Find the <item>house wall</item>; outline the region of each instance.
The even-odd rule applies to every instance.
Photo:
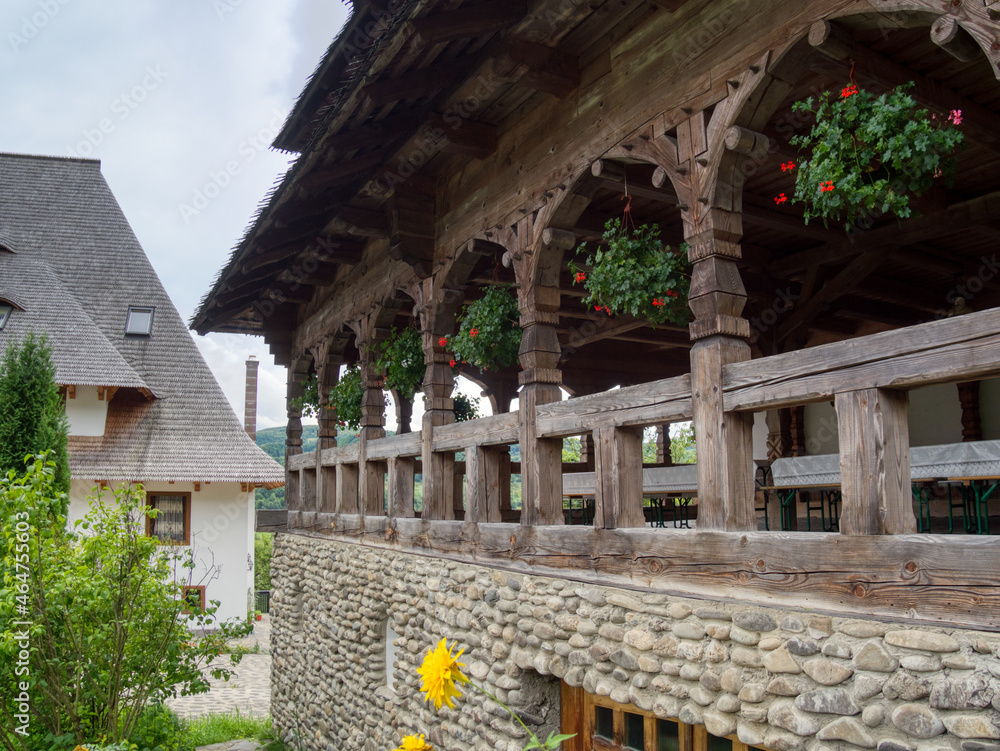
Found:
[[[715,736],[737,735],[742,742],[775,750],[876,748],[886,751],[970,751],[1000,748],[1000,635],[970,630],[908,627],[905,622],[891,623],[679,597],[642,590],[631,591],[530,576],[311,537],[277,535],[271,569],[278,586],[272,600],[272,715],[283,738],[299,750],[382,750],[395,747],[405,733],[425,734],[435,748],[512,751],[524,748],[523,732],[498,708],[467,689],[454,710],[433,711],[420,695],[417,669],[427,649],[443,637],[465,648],[463,671],[546,731],[558,722],[557,680],[667,718],[704,726]],[[387,685],[385,636],[389,627],[398,635],[393,664],[396,691]]]
[[[245,618],[252,603],[253,581],[253,554],[254,493],[241,491],[240,483],[200,483],[200,490],[194,491],[194,483],[178,483],[152,482],[144,486],[148,493],[192,493],[191,524],[192,552],[196,565],[192,572],[181,572],[189,583],[206,585],[206,600],[220,600],[220,606],[217,615],[220,619]],[[70,522],[83,518],[87,508],[87,497],[95,486],[94,481],[73,479],[71,490]]]
[[[923,446],[962,442],[962,412],[956,384],[938,384],[909,392],[910,400],[908,414],[910,446]],[[806,452],[811,455],[837,453],[839,449],[837,413],[830,401],[805,405]],[[1000,380],[982,381],[980,402],[983,417],[984,439],[1000,438]]]
[[[104,435],[108,406],[108,401],[99,399],[97,386],[76,386],[74,398],[65,400],[67,418],[69,423],[69,435],[76,436],[100,436]]]

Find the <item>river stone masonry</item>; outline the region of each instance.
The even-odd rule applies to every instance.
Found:
[[[661,716],[704,726],[715,736],[737,735],[743,742],[779,751],[867,748],[882,751],[1000,751],[1000,635],[817,615],[588,585],[554,578],[530,576],[317,538],[283,534],[276,537],[273,562],[272,714],[283,739],[299,751],[389,751],[408,733],[423,734],[439,750],[521,751],[525,732],[491,701],[466,688],[453,710],[436,711],[422,699],[416,670],[427,650],[443,637],[464,647],[465,672],[516,710],[543,738],[559,724],[560,681]],[[395,633],[395,669],[386,672],[386,628]]]

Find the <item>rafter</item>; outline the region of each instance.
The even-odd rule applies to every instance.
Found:
[[[488,33],[494,33],[512,25],[525,15],[527,8],[526,0],[491,0],[474,6],[464,6],[454,10],[440,12],[417,19],[410,23],[415,43],[426,45],[479,36]]]
[[[526,87],[545,92],[563,98],[578,87],[580,83],[580,71],[577,58],[555,48],[520,39],[511,39],[506,42],[494,61],[494,71],[502,78]]]

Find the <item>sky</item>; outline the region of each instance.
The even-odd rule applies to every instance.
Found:
[[[0,118],[0,151],[101,159],[104,176],[184,321],[189,319],[246,228],[262,198],[287,169],[292,157],[269,148],[307,79],[346,20],[350,6],[338,0],[4,0],[0,6],[0,86],[5,110]],[[276,367],[262,339],[225,334],[192,335],[238,415],[243,416],[245,359],[254,354],[260,362],[258,428],[285,425],[285,368]]]

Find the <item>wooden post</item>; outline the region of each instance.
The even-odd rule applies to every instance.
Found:
[[[397,424],[397,434],[411,433],[412,401],[405,399],[398,390],[393,389],[391,393],[394,401]]]
[[[962,426],[962,442],[979,441],[983,439],[980,405],[980,381],[971,381],[957,384],[957,388],[962,412],[961,422]]]
[[[336,508],[336,467],[322,467],[322,452],[327,449],[337,447],[337,418],[335,410],[329,405],[329,393],[339,380],[339,369],[342,362],[341,358],[331,358],[328,354],[318,366],[319,402],[317,438],[317,463],[316,467],[317,477],[317,499],[316,510],[320,512],[333,512]]]
[[[352,464],[342,464],[337,467],[335,476],[337,505],[337,513],[358,515],[361,511],[359,501],[359,472],[358,465]]]
[[[452,392],[454,385],[453,375],[450,367],[446,362],[438,361],[439,356],[442,360],[446,357],[443,350],[431,352],[424,382],[425,408],[422,433],[423,495],[423,506],[422,519],[454,520],[454,453],[440,453],[432,451],[433,431],[437,427],[454,423]],[[428,351],[425,346],[425,359]]]
[[[388,459],[389,491],[389,509],[388,513],[390,517],[398,517],[411,518],[415,517],[414,501],[415,460],[410,457],[394,457]]]
[[[382,374],[376,370],[373,350],[374,340],[374,331],[367,331],[368,336],[359,339],[358,343],[361,354],[361,378],[364,391],[362,399],[362,415],[359,433],[359,460],[360,482],[359,491],[361,500],[362,512],[366,515],[380,516],[385,514],[384,476],[384,463],[380,461],[367,461],[367,442],[385,437],[385,401],[382,386]]]
[[[916,532],[910,484],[909,442],[907,416],[908,396],[906,392],[872,388],[836,394],[836,405],[840,438],[840,457],[842,500],[840,534],[853,535],[905,534]]]
[[[529,283],[520,298],[523,333],[519,357],[523,370],[518,378],[523,386],[519,396],[521,461],[522,471],[522,526],[563,524],[562,501],[562,440],[536,437],[535,412],[537,406],[561,400],[561,372],[558,368],[561,351],[555,327],[558,322],[560,292],[557,287],[545,287]]]
[[[592,433],[587,433],[580,436],[580,461],[585,467],[587,471],[595,471],[596,451],[594,437]]]
[[[722,370],[725,365],[750,359],[750,325],[741,315],[747,296],[735,261],[741,257],[739,242],[742,234],[741,215],[717,209],[706,210],[697,226],[685,221],[689,253],[693,266],[689,305],[695,315],[690,335],[695,342],[691,350],[693,418],[697,444],[698,492],[698,528],[702,530],[755,530],[752,442],[753,415],[748,413],[725,413],[722,395]]]
[[[595,482],[595,510],[594,527],[608,529],[641,527],[645,525],[642,484],[642,429],[606,427],[594,430],[597,455]]]
[[[673,466],[674,462],[671,449],[671,438],[669,433],[670,423],[667,423],[656,426],[656,462],[662,464],[669,466]]]
[[[501,470],[502,456],[506,455],[508,462],[507,484],[509,505],[509,454],[497,447],[474,446],[466,449],[466,469],[465,482],[467,505],[465,520],[470,522],[495,523],[501,521]]]
[[[301,496],[299,478],[299,472],[288,470],[291,458],[302,453],[302,436],[301,407],[297,405],[303,394],[305,374],[296,372],[294,368],[289,368],[286,390],[287,417],[285,458],[286,474],[285,496],[286,500],[286,507],[290,510],[301,510],[305,509],[304,500]]]

